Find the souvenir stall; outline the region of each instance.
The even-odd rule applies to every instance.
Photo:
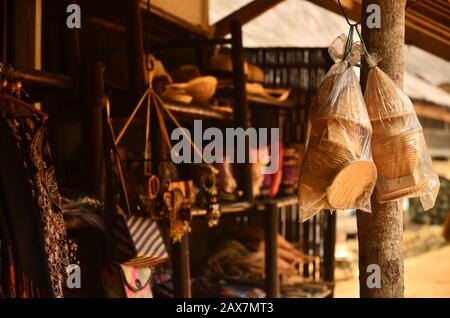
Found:
[[[120,298],[183,297],[333,297],[336,216],[332,211],[351,208],[370,211],[370,196],[374,190],[382,201],[420,195],[425,208],[433,205],[437,184],[417,118],[407,99],[376,66],[377,58],[365,54],[372,68],[365,97],[351,68],[360,63],[364,44],[353,44],[351,33],[337,38],[329,48],[243,48],[241,22],[234,20],[227,24],[231,37],[216,37],[147,1],[76,1],[83,13],[82,28],[65,28],[66,8],[72,1],[43,1],[39,11],[42,16],[39,65],[27,63],[17,45],[27,37],[19,27],[21,5],[7,0],[0,0],[2,6],[1,111],[0,139],[6,148],[0,166],[0,297],[97,297]],[[275,143],[243,141],[244,156],[277,160],[279,169],[263,175],[264,161],[237,163],[236,139],[232,145],[212,139],[228,135],[230,128],[257,129]],[[81,288],[66,283],[79,268],[81,273]],[[388,146],[396,151],[387,154],[382,151]],[[271,139],[273,127],[280,135]],[[409,160],[397,162],[399,155]]]

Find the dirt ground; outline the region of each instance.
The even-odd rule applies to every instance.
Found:
[[[431,298],[435,298],[439,297],[446,298],[450,298],[450,245],[443,247],[415,256],[410,257],[406,259],[404,264],[405,270],[405,297],[412,298],[418,297]],[[359,297],[359,288],[357,275],[354,277],[344,281],[337,282],[335,290],[335,298],[355,298]]]

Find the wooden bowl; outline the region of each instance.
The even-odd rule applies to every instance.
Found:
[[[202,104],[206,104],[208,101],[215,93],[218,81],[215,77],[211,76],[202,76],[189,81],[188,83],[181,83],[173,84],[167,87],[169,89],[179,93],[179,94],[192,96],[195,102]]]

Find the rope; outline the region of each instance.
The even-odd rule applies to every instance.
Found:
[[[128,119],[124,126],[119,133],[116,140],[114,141],[115,145],[118,145],[123,136],[131,123],[135,116],[139,110],[145,99],[149,93],[149,90],[147,89],[139,101],[137,105]]]
[[[123,171],[122,163],[120,157],[115,141],[116,140],[114,131],[110,117],[110,103],[109,98],[106,98],[106,104],[105,102],[106,112],[106,118],[109,134],[110,139],[111,137],[112,143],[112,150],[114,158],[116,163],[117,171],[119,179],[123,193],[128,215],[131,215],[131,207],[129,199],[128,192],[126,185],[125,178]]]
[[[366,7],[367,5],[366,0],[362,0],[362,13],[363,11],[361,18],[358,22],[354,23],[351,23],[348,18],[342,5],[340,0],[338,0],[338,4],[343,15],[347,23],[350,27],[349,33],[346,45],[344,57],[347,58],[350,56],[351,52],[351,47],[353,40],[353,29],[356,29],[357,34],[360,39],[364,54],[368,57],[370,56],[362,36],[358,28],[358,25],[362,25],[362,23],[365,19],[366,15]]]
[[[152,96],[159,102],[155,105],[161,106],[175,125],[179,128],[184,136],[189,142],[193,148],[196,153],[201,157],[203,162],[207,166],[216,174],[220,173],[219,172],[215,167],[208,163],[204,161],[203,156],[203,155],[189,136],[189,135],[185,133],[185,131],[171,111],[166,106],[159,96],[155,93],[157,92],[152,91]]]

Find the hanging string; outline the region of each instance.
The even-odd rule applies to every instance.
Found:
[[[348,33],[347,40],[345,45],[344,54],[344,60],[348,60],[348,59],[351,55],[352,52],[351,51],[353,43],[353,30],[355,27],[354,25],[350,25],[350,28]]]
[[[362,14],[361,18],[358,22],[354,23],[351,23],[342,5],[340,0],[338,0],[338,4],[343,15],[347,23],[350,27],[349,34],[346,45],[345,57],[349,57],[351,48],[353,33],[353,29],[356,29],[356,31],[360,39],[365,56],[369,56],[365,43],[358,28],[358,25],[362,25],[363,21],[365,21],[366,15],[366,0],[362,0]]]
[[[349,26],[356,26],[362,23],[362,21],[364,21],[366,13],[366,9],[365,11],[366,5],[366,0],[363,0],[362,3],[362,8],[364,8],[363,13],[361,18],[358,22],[354,23],[351,23],[347,16],[343,7],[340,0],[338,0],[338,3],[341,11],[347,22]]]
[[[368,56],[370,55],[367,50],[365,43],[361,34],[357,26],[355,28],[360,39],[364,53],[367,57]]]

